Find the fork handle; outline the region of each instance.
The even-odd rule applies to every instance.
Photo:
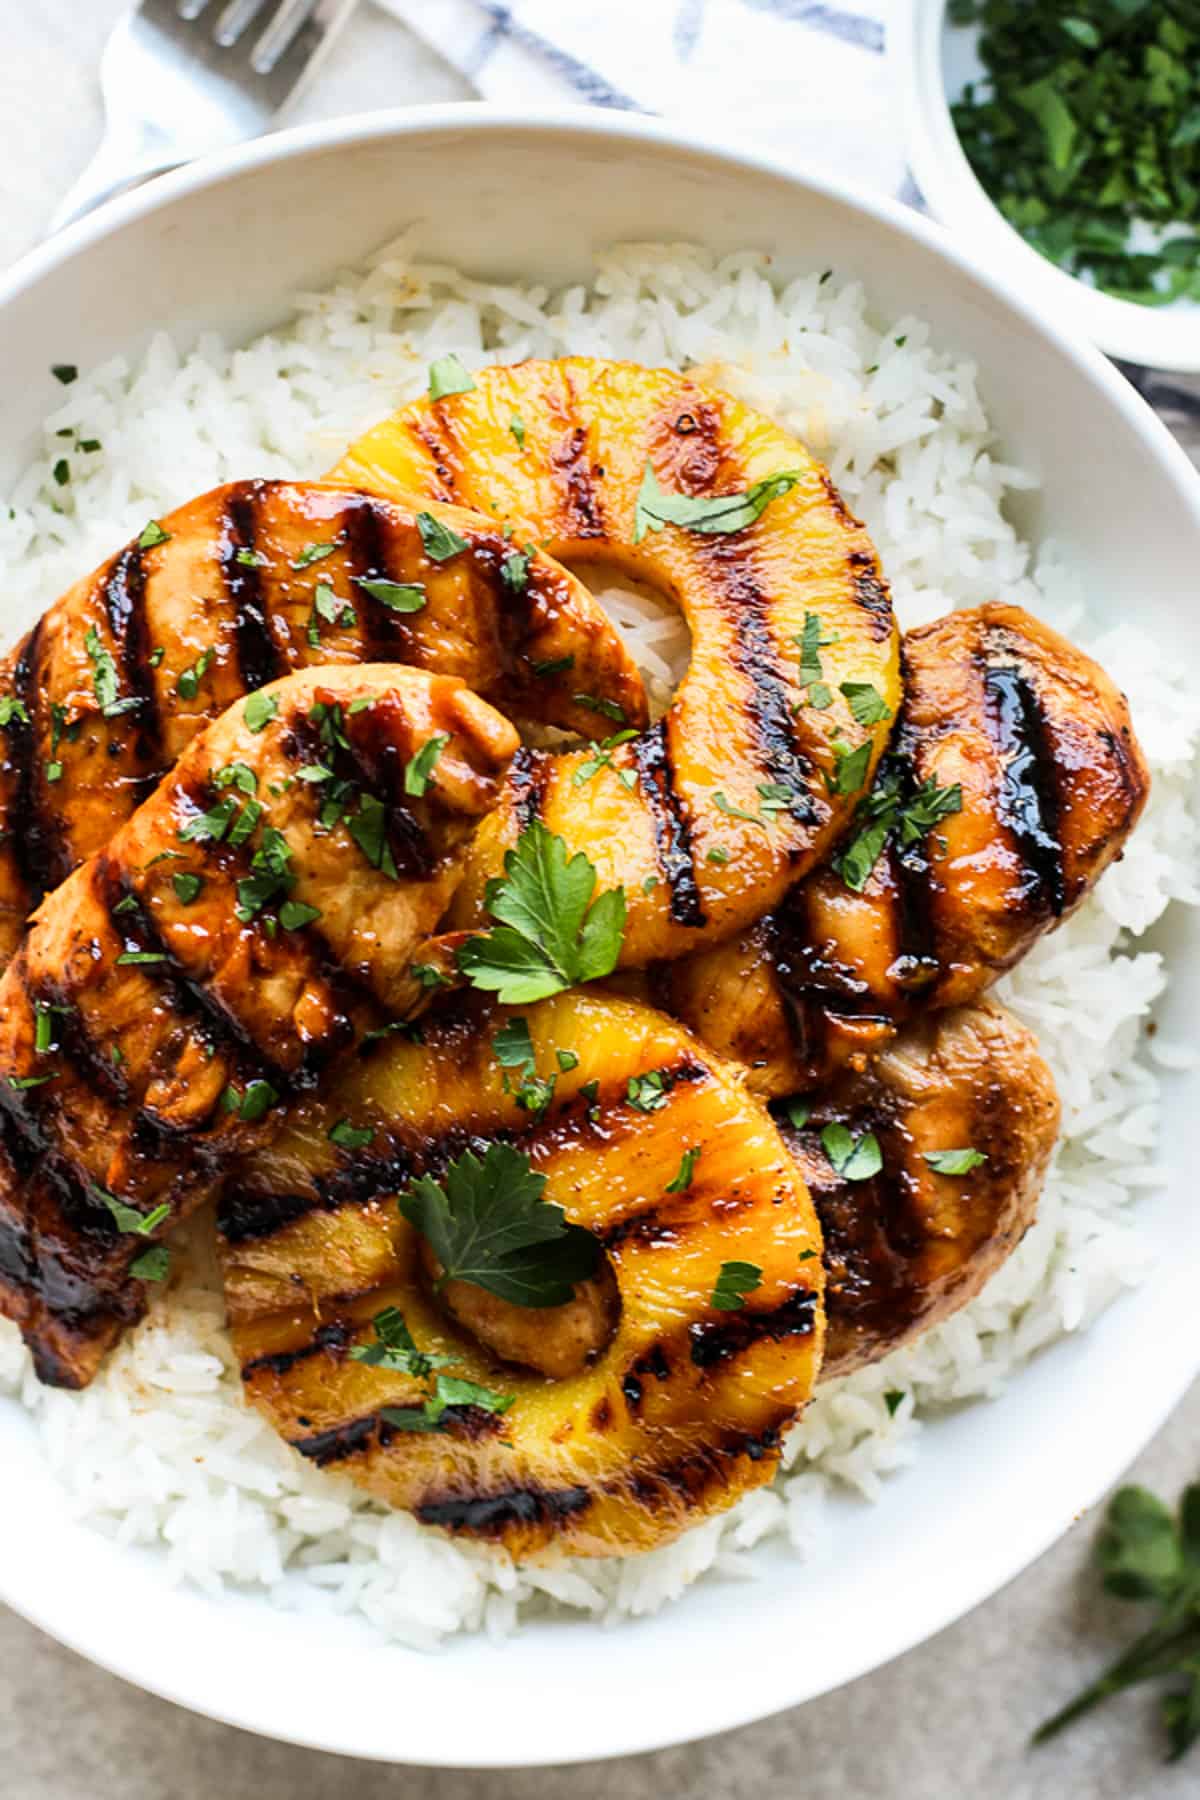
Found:
[[[177,146],[144,133],[109,126],[92,158],[53,214],[48,227],[48,235],[53,235],[111,198],[179,165],[181,157]]]

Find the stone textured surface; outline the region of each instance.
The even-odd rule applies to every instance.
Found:
[[[1032,1725],[1085,1681],[1131,1626],[1129,1610],[1097,1598],[1087,1562],[1096,1522],[1087,1518],[1031,1570],[975,1613],[887,1668],[802,1709],[708,1743],[570,1772],[572,1800],[724,1800],[751,1793],[802,1794],[810,1800],[1174,1800],[1199,1791],[1200,1762],[1165,1770],[1150,1693],[1129,1695],[1053,1746],[1032,1754],[1024,1747]],[[558,1800],[567,1785],[562,1770],[497,1773],[433,1772],[361,1764],[274,1744],[184,1713],[93,1668],[0,1607],[0,1791],[11,1800],[341,1800]],[[95,73],[103,38],[124,0],[7,0],[0,91],[7,152],[0,160],[0,265],[36,242],[54,205],[90,152],[101,122]],[[375,106],[467,97],[459,79],[392,24],[364,8],[335,51],[299,115],[313,117]],[[1134,1477],[1171,1496],[1200,1469],[1200,1391],[1197,1387],[1134,1468]],[[1170,382],[1153,393],[1200,459],[1195,398]]]

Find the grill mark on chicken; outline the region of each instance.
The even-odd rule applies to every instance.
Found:
[[[106,1054],[89,1030],[77,1006],[69,1002],[65,987],[45,981],[35,985],[26,978],[23,951],[19,951],[14,964],[34,1010],[47,1009],[50,1014],[53,1039],[51,1049],[45,1054],[60,1056],[69,1064],[83,1085],[118,1106],[127,1105],[129,1098],[128,1084],[110,1053]]]
[[[7,728],[8,754],[18,773],[5,843],[11,847],[30,911],[40,900],[62,860],[61,832],[48,804],[44,788],[44,776],[34,752],[38,734],[42,676],[43,620],[39,620],[30,632],[13,672],[13,695],[27,714],[27,723],[14,715]]]
[[[121,867],[102,852],[94,864],[93,885],[98,898],[109,915],[127,953],[154,955],[158,960],[143,966],[143,976],[161,991],[162,1002],[183,1021],[198,1019],[204,1037],[229,1059],[239,1077],[247,1081],[266,1080],[282,1094],[312,1084],[304,1069],[289,1073],[261,1051],[239,1019],[227,1009],[208,985],[192,977],[178,962],[141,904],[113,917],[115,907],[135,896]],[[208,1121],[198,1119],[194,1129],[203,1130]]]
[[[546,787],[551,771],[550,759],[535,749],[522,745],[516,752],[510,765],[507,779],[514,820],[518,836],[540,818],[544,807]]]
[[[689,1328],[692,1361],[698,1368],[706,1369],[744,1353],[746,1349],[764,1338],[777,1342],[787,1337],[811,1333],[815,1325],[817,1298],[808,1287],[799,1287],[780,1306],[770,1309],[755,1309],[750,1306],[725,1315],[719,1320],[704,1320],[693,1323]]]
[[[671,751],[668,720],[665,716],[631,743],[631,754],[652,819],[658,867],[668,888],[671,918],[683,926],[702,927],[707,920],[696,872],[691,823],[685,803],[676,786],[675,766]]]
[[[1062,846],[1059,833],[1059,805],[1056,764],[1048,736],[1046,720],[1033,687],[1016,666],[988,666],[984,675],[987,728],[1005,759],[1003,781],[996,801],[999,818],[1012,834],[1029,872],[1021,884],[1021,898],[1025,904],[1044,904],[1055,919],[1061,917],[1067,900]]]
[[[107,620],[124,678],[123,685],[129,692],[120,698],[135,698],[139,704],[129,709],[132,725],[137,734],[136,750],[140,759],[152,766],[142,781],[142,792],[149,792],[162,758],[161,722],[153,673],[149,660],[153,647],[149,642],[145,605],[147,580],[143,551],[136,542],[120,553],[111,565],[103,584],[103,596]]]
[[[287,671],[273,634],[264,602],[260,570],[254,558],[260,504],[270,485],[255,480],[237,484],[229,490],[221,516],[218,555],[225,588],[233,608],[237,655],[242,682],[248,691],[256,690]]]

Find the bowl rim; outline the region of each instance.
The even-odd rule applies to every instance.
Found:
[[[911,171],[931,212],[1010,279],[1035,294],[1039,306],[1070,330],[1072,318],[1103,351],[1121,360],[1157,370],[1178,373],[1200,373],[1200,304],[1179,312],[1139,305],[1099,290],[1054,265],[1033,248],[1004,217],[978,179],[964,151],[953,122],[942,67],[942,47],[948,0],[911,0],[889,34],[888,53],[902,98],[903,130]]]
[[[492,133],[565,134],[632,147],[659,146],[705,161],[771,177],[857,211],[897,231],[980,285],[1099,388],[1120,413],[1200,528],[1200,474],[1143,398],[1091,343],[1071,334],[1060,312],[1049,316],[1005,268],[956,243],[942,226],[893,200],[751,146],[716,140],[702,131],[651,118],[579,105],[526,111],[477,101],[372,111],[306,124],[212,155],[117,198],[28,253],[0,279],[0,312],[42,278],[134,221],[166,211],[180,199],[257,168],[352,144],[449,133],[485,139]],[[798,1692],[781,1670],[738,1693],[730,1682],[702,1717],[625,1730],[616,1746],[599,1741],[573,1746],[569,1754],[475,1754],[462,1742],[449,1755],[422,1749],[420,1766],[496,1768],[559,1765],[648,1752],[747,1725],[864,1676],[941,1631],[1005,1586],[1060,1538],[1067,1522],[1055,1511],[1041,1519],[1016,1522],[1006,1554],[975,1560],[941,1603],[926,1610],[915,1627],[902,1620],[880,1630],[855,1666]],[[48,1634],[114,1675],[160,1697],[233,1726],[336,1754],[396,1762],[396,1751],[356,1742],[320,1723],[266,1721],[254,1700],[198,1698],[172,1672],[158,1669],[151,1647],[128,1653],[76,1622],[67,1596],[18,1564],[0,1572],[0,1599]],[[1088,1471],[1086,1490],[1074,1496],[1075,1516],[1096,1502],[1157,1430],[1200,1371],[1200,1348],[1178,1322],[1179,1353],[1152,1393],[1140,1392],[1138,1442],[1107,1440]]]

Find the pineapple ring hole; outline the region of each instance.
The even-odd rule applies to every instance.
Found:
[[[434,1292],[435,1303],[441,1306],[457,1328],[467,1332],[500,1362],[534,1370],[555,1380],[575,1376],[593,1365],[610,1345],[620,1320],[621,1302],[616,1277],[607,1253],[602,1252],[594,1276],[576,1285],[572,1299],[558,1307],[534,1308],[519,1306],[467,1281],[450,1281]],[[419,1253],[424,1274],[432,1289],[442,1271],[427,1243],[422,1238]]]

